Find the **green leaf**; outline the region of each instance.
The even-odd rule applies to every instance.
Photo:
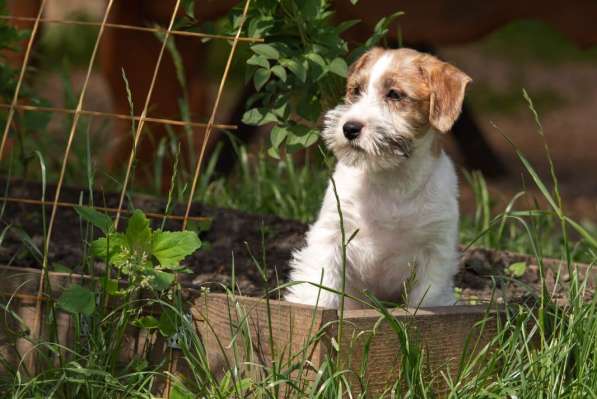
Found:
[[[270,156],[275,159],[280,159],[280,156],[279,151],[277,148],[271,147],[269,149],[268,147],[267,154]]]
[[[293,129],[293,134],[288,137],[287,142],[288,145],[294,145],[299,144],[306,148],[317,142],[319,136],[317,130],[313,129],[309,129],[305,132],[301,134],[297,134],[298,129]]]
[[[329,70],[333,73],[341,77],[345,78],[347,75],[348,67],[345,61],[341,58],[336,58],[330,63],[329,68]]]
[[[286,60],[284,64],[285,64],[286,68],[290,70],[300,81],[304,83],[306,79],[307,72],[303,64],[295,61],[293,60]]]
[[[277,127],[272,128],[270,136],[272,145],[272,147],[277,149],[282,143],[289,133],[287,129],[283,127],[275,126]]]
[[[283,66],[279,65],[277,65],[273,67],[272,66],[271,70],[275,76],[277,76],[281,81],[286,82],[287,78],[287,74],[286,71]]]
[[[325,61],[319,54],[315,53],[310,53],[305,56],[307,58],[316,64],[322,67],[323,69],[326,65],[326,63]]]
[[[162,310],[159,321],[159,329],[161,334],[166,337],[170,337],[176,333],[177,327],[177,319],[175,311],[168,307],[164,307]]]
[[[263,56],[259,55],[254,55],[247,60],[247,64],[252,65],[263,67],[263,68],[268,69],[270,68],[270,64],[268,60]]]
[[[90,223],[94,226],[98,228],[106,235],[113,230],[113,223],[111,218],[107,215],[97,211],[91,207],[82,207],[76,206],[75,210],[80,217],[84,220]]]
[[[159,328],[160,323],[159,322],[154,316],[149,315],[140,318],[132,322],[133,325],[140,328],[151,329]]]
[[[349,21],[344,21],[339,24],[335,29],[338,34],[342,33],[349,29],[355,25],[361,22],[360,20],[347,20]],[[355,0],[350,0],[352,1],[354,5],[356,2]]]
[[[108,255],[108,250],[110,257],[108,260],[110,263],[114,263],[116,257],[122,256],[123,249],[126,245],[126,239],[123,233],[112,233],[107,237],[103,237],[93,241],[91,244],[91,250],[93,255],[101,260],[105,260]]]
[[[260,126],[265,124],[274,122],[278,122],[278,118],[273,112],[269,112],[264,109],[260,109],[254,108],[244,113],[243,117],[242,122],[248,125]]]
[[[527,264],[524,262],[517,262],[508,266],[507,271],[506,269],[507,274],[511,275],[514,277],[522,277],[525,273],[527,268]]]
[[[126,239],[131,249],[148,249],[152,239],[152,233],[149,225],[149,221],[141,210],[135,210],[128,222],[126,232]]]
[[[242,122],[247,125],[259,125],[262,120],[263,120],[264,116],[260,109],[256,108],[254,108],[249,110],[244,113],[242,118]]]
[[[176,381],[172,386],[172,387],[169,398],[172,399],[195,399],[196,395],[194,394],[183,385],[182,382]]]
[[[158,291],[162,291],[168,289],[173,283],[175,279],[175,274],[166,272],[157,271],[153,271],[154,278],[151,283],[151,286]]]
[[[260,91],[263,86],[267,83],[271,76],[271,71],[268,69],[266,69],[261,68],[256,71],[255,72],[253,80],[254,82],[255,87],[257,91]]]
[[[77,284],[73,284],[64,290],[57,302],[60,307],[69,313],[91,315],[95,311],[96,301],[96,297],[94,293],[88,289]]]
[[[171,232],[155,231],[152,243],[152,254],[158,261],[162,267],[176,267],[186,256],[190,255],[201,247],[201,242],[196,233],[191,231]]]
[[[273,46],[266,44],[259,44],[251,46],[251,49],[257,54],[264,56],[265,58],[272,59],[278,59],[280,55],[278,51]]]

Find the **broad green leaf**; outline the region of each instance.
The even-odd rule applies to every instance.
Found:
[[[274,109],[272,109],[272,113],[281,118],[284,119],[286,118],[287,108],[288,108],[288,104],[287,102],[283,102],[280,106]]]
[[[290,145],[294,145],[299,144],[303,146],[303,147],[307,147],[317,142],[319,136],[317,131],[313,129],[309,129],[304,134],[298,135],[294,133],[288,136],[287,143]]]
[[[151,329],[159,328],[160,323],[159,322],[154,316],[149,315],[140,318],[132,322],[133,325],[140,328]]]
[[[336,58],[330,63],[329,68],[329,70],[333,73],[341,77],[345,78],[347,75],[348,67],[345,61],[341,58]]]
[[[192,254],[201,247],[201,241],[195,232],[189,231],[175,232],[165,231],[155,231],[152,243],[152,254],[158,261],[162,267],[173,267],[178,266],[180,262],[187,256]]]
[[[247,60],[247,64],[252,65],[263,67],[263,68],[268,69],[270,68],[270,64],[268,60],[263,56],[256,54],[252,56]]]
[[[273,112],[269,112],[263,109],[254,108],[246,112],[243,116],[242,122],[248,125],[260,126],[265,124],[274,122],[278,122],[278,118]]]
[[[293,60],[286,60],[284,64],[300,81],[304,83],[306,80],[307,71],[302,63],[297,62]]]
[[[172,389],[171,389],[169,398],[172,399],[195,399],[196,395],[194,394],[185,387],[182,382],[178,381],[177,381],[172,385]]]
[[[260,91],[263,86],[267,83],[271,76],[271,70],[267,69],[260,68],[255,71],[254,77],[253,79],[255,87],[257,91]]]
[[[280,156],[279,151],[277,148],[271,147],[269,149],[268,147],[267,154],[270,156],[275,159],[280,159]]]
[[[319,54],[315,53],[310,53],[305,56],[312,62],[310,69],[313,76],[314,80],[318,80],[326,74],[328,69],[327,68],[326,62]]]
[[[287,129],[283,127],[275,126],[271,131],[270,138],[271,136],[272,147],[277,149],[282,143],[289,133]]]
[[[98,228],[106,235],[113,230],[113,223],[111,218],[107,215],[98,211],[91,207],[80,207],[76,206],[75,210],[80,217],[94,226]]]
[[[175,274],[166,272],[156,271],[152,272],[154,278],[151,283],[151,286],[158,291],[162,291],[168,289],[173,283],[175,279]]]
[[[326,65],[326,63],[325,61],[319,54],[315,53],[310,53],[305,56],[307,58],[316,64],[322,67],[323,69]]]
[[[96,301],[96,297],[94,293],[88,289],[77,284],[73,284],[64,290],[57,302],[60,307],[69,313],[91,315],[95,311]]]
[[[242,122],[247,125],[259,125],[262,120],[263,120],[264,116],[260,109],[256,108],[254,108],[245,112],[242,118]]]
[[[528,265],[524,262],[517,262],[508,266],[507,271],[507,273],[513,276],[514,277],[520,277],[524,275],[526,271]]]
[[[139,210],[135,210],[128,222],[126,232],[126,239],[131,249],[148,249],[152,238],[152,233],[149,225],[149,221],[143,213]]]
[[[170,337],[176,333],[177,327],[177,319],[175,311],[168,307],[163,307],[160,316],[159,323],[159,327],[160,333],[166,337]]]
[[[268,44],[257,44],[250,47],[257,54],[264,56],[265,58],[272,59],[278,59],[280,55],[278,51],[272,46]]]
[[[287,78],[287,74],[285,69],[283,66],[279,65],[275,65],[275,66],[271,68],[272,73],[278,77],[281,81],[286,82]]]
[[[103,237],[93,241],[91,244],[91,250],[93,255],[99,259],[105,260],[109,251],[110,258],[107,260],[111,263],[114,263],[115,257],[122,256],[123,249],[126,245],[126,239],[123,233],[112,233],[107,237]]]

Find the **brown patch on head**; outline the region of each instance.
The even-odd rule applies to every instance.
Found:
[[[409,128],[409,132],[401,132],[402,138],[411,140],[423,136],[432,129],[444,133],[450,130],[461,111],[466,85],[472,80],[457,68],[434,57],[411,49],[386,50],[379,48],[374,48],[363,55],[350,67],[347,81],[346,102],[353,102],[369,88],[373,87],[372,92],[365,92],[369,96],[374,95],[394,113],[407,123]],[[370,82],[373,68],[380,59],[386,56],[392,57],[381,75],[373,77],[376,81]],[[439,156],[441,152],[441,142],[436,137],[431,148],[434,156]]]
[[[354,101],[366,87],[368,83],[371,70],[376,61],[382,56],[385,51],[383,48],[375,47],[365,53],[350,66],[348,72],[346,90],[346,100],[349,102]]]
[[[409,125],[413,127],[413,135],[416,137],[425,134],[429,125],[429,86],[427,80],[420,67],[419,63],[426,55],[411,49],[404,48],[396,50],[390,50],[392,58],[391,66],[383,75],[377,85],[377,89],[391,109],[396,112],[400,112],[401,116],[408,121]]]
[[[434,57],[411,49],[405,49],[392,50],[393,56],[392,66],[384,75],[379,83],[381,93],[389,94],[391,89],[400,94],[401,101],[390,102],[395,110],[400,110],[403,116],[410,122],[416,131],[415,135],[424,133],[426,126],[430,125],[438,131],[444,133],[450,130],[461,111],[466,85],[472,80],[457,68]]]

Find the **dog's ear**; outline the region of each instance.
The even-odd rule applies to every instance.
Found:
[[[472,80],[469,76],[457,68],[449,64],[431,57],[423,62],[423,68],[427,73],[428,82],[430,90],[430,100],[429,119],[431,126],[442,133],[449,132],[461,111],[466,87]]]

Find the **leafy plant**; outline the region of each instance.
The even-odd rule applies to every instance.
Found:
[[[186,257],[201,247],[201,242],[196,233],[191,231],[171,232],[173,231],[152,230],[145,215],[139,210],[134,211],[124,232],[115,232],[111,218],[89,207],[77,207],[76,210],[80,217],[102,231],[104,236],[91,242],[92,255],[106,261],[107,265],[115,268],[118,276],[125,276],[128,282],[123,288],[119,287],[118,281],[112,280],[108,274],[103,281],[104,287],[109,295],[127,295],[143,288],[161,292],[170,288],[175,280],[175,273],[188,271],[179,264]],[[72,313],[92,314],[95,308],[95,294],[88,288],[76,284],[67,288],[57,302],[65,310]],[[148,328],[152,327],[150,319],[139,320],[139,326]]]
[[[179,264],[183,259],[201,247],[201,242],[196,233],[191,231],[174,232],[170,231],[154,230],[150,228],[149,221],[142,212],[138,210],[134,211],[128,222],[125,232],[118,232],[114,231],[109,217],[90,208],[76,208],[81,217],[102,230],[105,236],[93,241],[91,245],[93,255],[106,261],[108,265],[112,266],[122,275],[127,277],[129,285],[124,292],[128,292],[141,288],[148,288],[160,291],[168,289],[174,281],[176,272],[183,272],[188,270]]]
[[[360,21],[346,21],[334,27],[331,21],[332,13],[329,1],[323,0],[298,1],[294,0],[256,0],[252,4],[246,25],[248,36],[265,38],[266,42],[251,46],[252,55],[248,60],[247,81],[251,81],[257,92],[247,100],[247,112],[243,115],[243,123],[257,126],[272,124],[268,154],[278,159],[280,147],[284,146],[289,152],[310,146],[317,142],[319,136],[316,125],[322,111],[336,104],[343,94],[343,88],[348,69],[347,63],[355,59],[367,49],[378,43],[388,32],[390,22],[402,13],[396,13],[380,20],[369,40],[351,53],[341,34]],[[237,29],[240,19],[238,14],[233,14],[232,30]]]

